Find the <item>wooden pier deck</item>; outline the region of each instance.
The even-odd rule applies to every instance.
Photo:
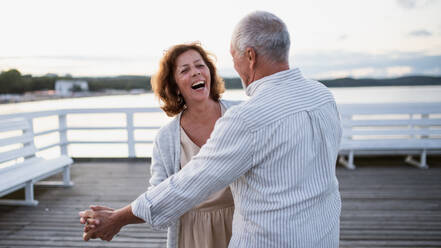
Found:
[[[374,158],[357,160],[358,168],[354,172],[338,167],[337,174],[339,179],[343,205],[341,220],[341,247],[441,247],[441,157],[429,157],[428,163],[432,167],[427,170],[417,169],[405,164],[400,158]],[[0,206],[0,247],[165,247],[166,236],[164,232],[151,230],[142,224],[125,227],[119,235],[110,242],[95,240],[87,242],[82,241],[82,228],[77,213],[92,204],[99,204],[117,208],[125,205],[135,198],[146,189],[149,171],[147,162],[76,162],[72,168],[72,176],[75,186],[69,189],[36,187],[36,198],[41,203],[35,207],[22,207]],[[17,197],[23,194],[22,190],[7,197]]]

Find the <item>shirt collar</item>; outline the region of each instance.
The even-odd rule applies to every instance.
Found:
[[[267,82],[276,80],[277,81],[287,76],[294,75],[301,75],[300,69],[296,68],[292,68],[294,69],[290,69],[278,72],[262,78],[251,83],[246,89],[246,95],[249,96],[253,96],[260,86]]]

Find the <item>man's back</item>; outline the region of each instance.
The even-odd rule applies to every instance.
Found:
[[[248,88],[252,96],[249,101],[232,109],[230,114],[239,116],[252,138],[254,144],[249,144],[253,150],[251,169],[230,185],[234,196],[236,208],[233,223],[233,236],[230,242],[230,247],[338,247],[339,220],[341,204],[337,180],[335,176],[335,164],[341,133],[339,118],[335,102],[329,90],[318,82],[304,79],[298,70],[290,70],[281,72],[253,83]]]
[[[253,96],[249,101],[231,108],[218,120],[210,137],[197,155],[182,169],[142,195],[131,204],[132,212],[155,227],[169,226],[193,206],[205,200],[211,194],[230,184],[236,206],[233,221],[233,235],[230,242],[230,247],[277,247],[338,247],[339,237],[339,218],[341,206],[337,180],[335,174],[335,165],[341,133],[339,117],[334,100],[328,89],[317,82],[304,79],[298,70],[287,70],[272,75],[252,83],[246,90]]]

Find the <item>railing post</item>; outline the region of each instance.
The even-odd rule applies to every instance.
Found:
[[[421,117],[421,119],[424,119],[428,120],[429,118],[429,114],[422,114]],[[423,125],[425,126],[421,127],[422,128],[420,129],[427,130],[429,129],[429,125]],[[422,135],[421,138],[423,139],[427,139],[430,137],[427,135]]]
[[[410,123],[409,128],[411,131],[415,131],[416,130],[415,126],[412,122],[415,118],[414,119],[415,115],[414,114],[410,114],[410,121],[411,125]],[[417,138],[416,137],[415,133],[412,133],[410,138],[413,139]]]
[[[58,114],[59,126],[60,144],[61,155],[68,155],[68,150],[67,131],[67,127],[66,114],[62,112]]]
[[[128,154],[129,158],[135,158],[135,148],[134,133],[133,114],[132,112],[127,112],[126,115],[127,120],[127,124],[128,148]]]
[[[32,137],[32,140],[28,143],[24,145],[28,145],[36,149],[35,144],[34,128],[33,123],[33,118],[26,118],[27,121],[29,125],[29,129],[24,131],[25,133],[29,132]],[[32,154],[32,155],[24,157],[25,159],[29,159],[30,158],[35,157],[36,154]]]

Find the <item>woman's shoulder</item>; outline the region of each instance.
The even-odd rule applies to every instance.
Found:
[[[158,132],[156,137],[157,141],[166,140],[171,139],[169,138],[174,138],[179,130],[179,116],[181,115],[178,115],[175,117],[166,124],[160,128]]]

